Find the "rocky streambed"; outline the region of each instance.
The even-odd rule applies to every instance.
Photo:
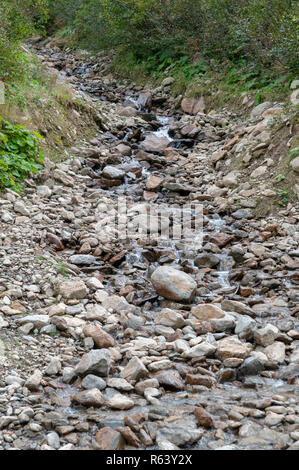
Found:
[[[127,83],[120,84],[111,76],[104,77],[106,61],[60,50],[50,44],[33,46],[42,61],[71,83],[80,98],[94,102],[103,118],[98,136],[92,140],[75,144],[65,162],[56,164],[46,159],[45,168],[28,185],[22,197],[9,190],[1,196],[0,354],[0,449],[162,449],[299,449],[298,376],[298,312],[298,211],[293,204],[264,219],[255,213],[255,188],[237,172],[223,174],[222,163],[234,152],[265,148],[270,145],[269,124],[280,108],[280,103],[264,104],[253,109],[250,118],[233,115],[227,111],[206,113],[204,100],[172,98],[169,92],[170,77],[157,89],[151,90]],[[175,212],[170,214],[170,237],[163,237],[163,217],[150,219],[150,224],[159,224],[150,234],[149,219],[139,212],[141,205],[156,208],[188,208],[192,226],[198,217],[193,208],[201,206],[202,238],[199,245],[191,230],[175,237]],[[122,236],[129,224],[132,232],[141,227],[141,237]],[[121,219],[119,200],[126,201],[126,220]]]

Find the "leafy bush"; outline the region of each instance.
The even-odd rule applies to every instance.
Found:
[[[20,42],[29,36],[47,20],[47,6],[48,0],[1,0],[0,5],[0,79],[7,81],[23,75],[25,63],[22,51],[19,46]]]
[[[21,184],[30,173],[36,173],[42,166],[43,158],[38,147],[38,140],[43,138],[38,134],[27,130],[22,126],[12,124],[0,118],[0,189],[9,188],[19,191],[22,189]]]
[[[52,15],[71,28],[74,39],[81,45],[93,49],[114,47],[118,50],[133,54],[137,63],[151,61],[154,56],[163,55],[174,60],[187,55],[191,57],[197,54],[207,58],[237,60],[243,59],[268,67],[277,66],[294,70],[298,67],[298,2],[293,0],[89,0],[49,0]]]

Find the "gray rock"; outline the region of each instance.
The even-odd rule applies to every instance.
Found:
[[[69,258],[70,263],[77,265],[84,265],[88,266],[93,264],[96,262],[96,258],[94,256],[90,255],[74,255]]]
[[[105,349],[100,350],[93,350],[84,355],[79,363],[75,369],[76,374],[83,377],[89,374],[93,374],[99,376],[108,377],[111,362],[109,350]]]
[[[260,372],[264,370],[264,366],[263,364],[258,358],[254,357],[249,357],[244,360],[239,370],[240,375],[243,376],[247,376],[256,375]]]
[[[271,324],[267,324],[264,328],[259,329],[254,332],[254,338],[257,344],[258,344],[265,347],[271,345],[275,340],[277,336],[279,331],[278,328]]]
[[[55,376],[59,374],[61,370],[61,362],[59,357],[53,357],[45,370],[45,375],[51,376]]]
[[[102,174],[102,176],[109,179],[118,179],[122,180],[125,176],[125,172],[121,169],[113,166],[107,166],[103,169]]]
[[[107,406],[113,409],[117,409],[124,410],[131,409],[134,405],[134,401],[128,397],[124,395],[118,393],[114,395],[108,400],[107,401]]]
[[[299,173],[299,157],[294,158],[290,163],[290,167],[291,166],[294,172]]]
[[[216,347],[207,341],[204,341],[199,344],[193,347],[188,351],[184,352],[181,357],[188,358],[198,358],[207,356],[208,357],[214,354],[217,349]]]
[[[30,212],[26,206],[25,205],[23,201],[19,200],[17,200],[14,204],[14,208],[15,212],[16,212],[24,216],[30,217]]]
[[[176,182],[167,182],[163,184],[163,188],[173,192],[177,192],[181,194],[185,195],[189,194],[192,190],[192,187]]]
[[[58,449],[60,448],[60,439],[58,434],[54,431],[49,433],[48,433],[46,437],[47,442],[49,446],[57,450]]]
[[[164,325],[164,326],[173,328],[175,329],[180,328],[184,325],[185,321],[182,315],[178,312],[177,311],[166,308],[160,311],[155,319],[155,323],[160,325]]]
[[[148,372],[141,360],[136,357],[133,357],[129,362],[126,367],[122,370],[121,375],[123,378],[130,382],[131,381],[137,381],[142,378],[146,377],[148,374]]]
[[[250,316],[246,315],[242,315],[238,320],[236,325],[235,332],[239,337],[239,338],[248,340],[252,338],[255,330],[256,328],[256,322]]]
[[[100,391],[96,388],[92,389],[91,389],[84,391],[78,393],[72,397],[72,401],[88,407],[99,407],[103,405],[105,401],[104,397]]]
[[[50,197],[52,194],[52,192],[48,186],[44,185],[40,186],[36,187],[37,193],[40,197]]]
[[[196,442],[200,439],[203,434],[204,430],[192,429],[186,427],[182,427],[176,426],[174,422],[171,426],[166,426],[159,430],[157,434],[157,441],[168,441],[178,446],[183,446],[192,444]]]
[[[251,112],[250,116],[251,118],[255,118],[261,116],[265,110],[266,110],[271,107],[272,107],[273,103],[269,102],[264,102],[254,107]]]
[[[72,383],[70,382],[74,381],[77,376],[75,372],[75,369],[71,367],[65,367],[63,370],[63,372],[62,381],[67,384]]]
[[[72,281],[68,281],[60,282],[57,286],[57,290],[58,294],[62,295],[65,299],[82,299],[86,296],[88,292],[87,288],[85,284],[82,280],[76,280]]]
[[[101,378],[97,376],[90,374],[86,376],[85,376],[81,384],[83,388],[87,390],[90,389],[96,389],[100,390],[100,391],[105,389],[107,385],[105,381]]]
[[[220,261],[220,259],[217,255],[210,253],[204,253],[204,254],[197,256],[194,261],[195,266],[200,267],[214,267],[218,265]]]
[[[254,217],[251,210],[249,209],[238,209],[238,210],[232,213],[232,217],[236,219],[251,219]]]
[[[109,378],[107,382],[108,387],[114,388],[120,390],[120,391],[129,392],[135,389],[134,388],[129,382],[128,383],[125,379],[119,378]]]
[[[39,329],[47,325],[48,325],[50,320],[48,315],[28,315],[18,320],[18,322],[22,325],[26,323],[31,323],[33,324],[35,328]]]
[[[218,332],[222,332],[233,329],[235,326],[235,318],[231,315],[227,314],[222,318],[214,318],[210,319],[210,322],[212,326],[214,331]]]
[[[157,373],[156,373],[154,378],[160,383],[158,384],[168,390],[176,391],[180,391],[185,389],[185,387],[180,375],[177,371],[173,370],[167,370],[165,371],[161,371]]]
[[[174,84],[175,79],[172,77],[167,77],[162,81],[161,85],[162,87],[166,87],[172,84],[173,82]]]
[[[150,108],[152,103],[152,94],[148,92],[144,92],[146,93],[141,93],[138,98],[138,104],[143,108]]]
[[[135,386],[135,388],[136,392],[142,395],[146,389],[147,388],[157,388],[159,387],[159,383],[157,379],[153,378],[154,379],[149,379],[142,381],[138,382]]]

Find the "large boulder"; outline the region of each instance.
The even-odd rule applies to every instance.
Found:
[[[152,275],[151,278],[152,283],[158,294],[162,296],[167,299],[175,301],[189,302],[193,299],[195,294],[197,285],[193,278],[189,275],[170,266],[163,266],[156,269]]]

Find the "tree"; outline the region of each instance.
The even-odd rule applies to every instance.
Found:
[[[22,54],[19,48],[19,43],[31,34],[44,23],[47,17],[47,11],[48,0],[1,0],[0,7],[0,78],[6,79],[18,73],[22,59]]]

